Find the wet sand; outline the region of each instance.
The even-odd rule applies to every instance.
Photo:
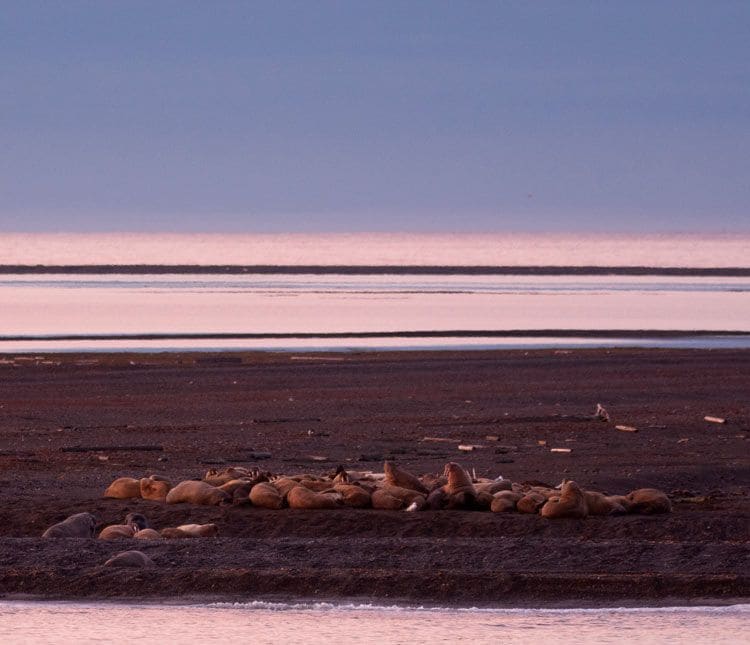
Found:
[[[206,595],[234,598],[351,598],[463,604],[543,604],[731,602],[750,597],[750,350],[612,350],[331,353],[26,354],[0,356],[0,493],[5,520],[0,526],[0,594],[63,598],[164,597],[175,599]],[[648,485],[670,493],[675,511],[667,516],[635,516],[550,521],[534,516],[455,511],[412,513],[345,509],[333,511],[270,511],[247,507],[201,507],[103,499],[102,491],[117,476],[165,475],[174,481],[201,476],[210,467],[228,465],[258,466],[273,472],[331,472],[339,463],[349,468],[380,470],[386,457],[417,473],[440,472],[447,461],[457,461],[478,475],[557,484],[566,476],[591,489],[617,494]],[[145,513],[157,528],[189,522],[217,522],[221,537],[198,540],[148,542],[39,539],[45,527],[80,511],[98,512],[104,524],[120,522],[130,510]],[[101,569],[109,554],[138,546],[158,564],[153,570]],[[596,402],[608,408],[612,424],[592,419]],[[704,415],[725,417],[727,424],[707,423]],[[636,427],[637,433],[617,431],[615,423]],[[469,453],[458,451],[459,443],[479,446]],[[552,453],[550,448],[569,448],[571,453]]]

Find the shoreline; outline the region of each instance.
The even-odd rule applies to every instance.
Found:
[[[35,354],[0,366],[4,394],[0,411],[0,499],[7,519],[0,527],[0,596],[90,600],[140,598],[180,600],[217,594],[233,601],[281,598],[465,606],[478,603],[522,606],[595,604],[734,603],[750,598],[750,457],[749,350],[580,349],[560,354],[552,350],[373,352],[307,354],[315,360],[295,360],[295,352]],[[271,511],[243,506],[211,507],[101,498],[102,491],[117,476],[165,475],[174,481],[198,477],[210,467],[244,464],[279,473],[332,471],[339,463],[353,469],[380,469],[387,458],[417,473],[436,473],[452,459],[482,475],[556,483],[566,476],[591,489],[620,494],[638,487],[657,487],[670,494],[675,512],[662,516],[621,516],[552,521],[533,515],[461,511],[402,512],[347,509],[327,511]],[[217,538],[154,541],[44,540],[38,537],[48,525],[83,510],[98,513],[103,525],[120,522],[127,512],[142,512],[159,528],[187,522],[215,522],[221,530]],[[101,565],[111,554],[137,547],[155,559],[156,569],[104,569]],[[591,415],[598,401],[614,416],[611,425],[593,420]],[[638,433],[617,432],[615,422],[637,427]],[[726,417],[726,424],[706,423],[704,415]],[[478,444],[472,453],[458,451],[461,443]],[[556,445],[572,449],[568,455],[549,452]]]
[[[168,274],[219,275],[267,275],[271,274],[312,275],[465,275],[486,276],[497,275],[552,276],[563,275],[586,276],[673,276],[696,277],[750,277],[750,267],[673,267],[613,265],[609,266],[593,265],[506,265],[502,266],[478,265],[336,265],[307,264],[270,265],[208,264],[146,264],[54,265],[0,264],[0,275],[14,274],[19,275],[69,274],[74,275],[164,275]]]

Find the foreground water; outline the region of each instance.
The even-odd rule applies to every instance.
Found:
[[[24,643],[209,642],[235,642],[240,639],[255,643],[392,643],[573,643],[696,644],[703,643],[739,645],[750,642],[750,604],[719,607],[584,609],[496,609],[414,608],[316,603],[290,604],[260,602],[199,605],[167,605],[53,602],[0,602],[0,642],[8,644]]]

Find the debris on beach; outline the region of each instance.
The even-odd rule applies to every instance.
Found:
[[[632,426],[622,425],[617,425],[616,424],[615,429],[619,431],[633,433],[638,432],[638,429]]]
[[[595,418],[603,422],[609,422],[610,418],[609,414],[605,408],[599,403],[596,403],[596,409],[594,415]]]
[[[571,453],[573,449],[567,448],[552,448],[551,447],[550,452],[555,453]]]
[[[724,418],[712,416],[706,416],[705,415],[704,420],[711,423],[722,424],[726,424],[726,419]]]

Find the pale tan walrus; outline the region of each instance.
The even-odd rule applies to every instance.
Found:
[[[136,531],[132,525],[111,525],[104,528],[99,534],[98,539],[104,540],[123,539],[128,539],[133,537]]]
[[[365,508],[371,505],[371,493],[360,486],[352,484],[336,484],[333,489],[340,494],[344,505],[355,508]]]
[[[548,501],[548,497],[539,491],[530,490],[519,498],[516,503],[516,507],[519,512],[529,514],[534,514],[538,513],[542,506]]]
[[[551,497],[542,507],[540,513],[543,517],[551,519],[556,518],[585,518],[588,513],[585,496],[575,481],[565,481],[562,486],[560,497]]]
[[[384,510],[401,510],[405,505],[402,499],[394,496],[382,489],[376,489],[371,495],[371,504],[373,509]]]
[[[134,539],[160,539],[162,536],[155,529],[149,528],[138,530],[133,536]]]
[[[169,491],[166,497],[167,504],[188,503],[199,505],[218,505],[224,503],[231,503],[231,497],[225,492],[211,485],[201,481],[188,480],[181,482]]]
[[[626,497],[630,504],[629,512],[645,514],[670,513],[672,510],[671,502],[666,494],[656,489],[646,488],[631,491]]]
[[[511,512],[515,511],[517,502],[522,498],[522,494],[508,490],[504,490],[494,494],[490,509],[491,511],[496,513],[505,512]]]
[[[300,485],[299,481],[288,477],[282,477],[277,479],[272,482],[273,487],[276,488],[280,495],[285,499],[290,490]]]
[[[156,565],[151,558],[140,551],[130,550],[116,554],[104,563],[104,566],[119,567],[152,567]]]
[[[413,490],[425,495],[429,494],[429,490],[424,485],[418,477],[389,461],[385,461],[384,466],[385,482],[390,485]]]
[[[232,480],[247,477],[252,477],[252,472],[243,467],[230,466],[220,470],[214,469],[208,469],[202,480],[211,485],[218,487]]]
[[[584,491],[584,495],[587,507],[588,514],[593,516],[602,515],[611,515],[624,514],[628,511],[616,499],[594,491]]]
[[[105,491],[103,496],[106,498],[127,499],[141,497],[140,480],[129,477],[121,477],[114,480]]]
[[[217,525],[213,523],[206,524],[191,524],[181,525],[177,527],[177,530],[181,531],[192,537],[212,537],[217,536],[219,531]]]
[[[91,513],[83,512],[71,516],[60,522],[49,527],[42,535],[43,538],[93,538],[97,521],[95,517]]]
[[[341,497],[338,493],[328,494],[316,492],[301,485],[291,488],[287,494],[287,502],[290,508],[295,509],[333,509],[341,506]]]
[[[249,494],[249,498],[253,506],[274,510],[278,510],[284,507],[284,498],[277,488],[273,484],[266,482],[261,482],[252,487]]]
[[[166,501],[166,497],[171,488],[171,483],[164,478],[154,475],[139,479],[140,495],[143,499],[164,502]]]

